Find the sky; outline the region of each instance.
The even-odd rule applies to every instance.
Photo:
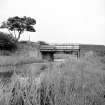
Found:
[[[2,21],[6,21],[9,17],[18,16],[22,17],[23,16],[31,17],[35,19],[36,21],[36,25],[34,26],[36,30],[37,31],[33,33],[31,32],[25,32],[22,35],[20,40],[28,40],[30,35],[30,40],[33,41],[44,41],[50,43],[73,43],[92,44],[100,44],[105,45],[105,0],[0,0],[0,24]],[[5,30],[0,30],[0,31],[4,31]]]

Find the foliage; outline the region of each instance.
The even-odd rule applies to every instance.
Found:
[[[21,18],[22,17],[14,16],[16,17],[11,17],[7,19],[7,21],[2,22],[2,24],[0,28],[7,28],[11,35],[15,37],[14,38],[16,39],[17,42],[20,38],[20,35],[25,31],[35,32],[35,30],[33,26],[34,25],[36,24],[36,20],[30,17],[27,17],[25,16]]]
[[[50,65],[53,67],[49,67],[48,71],[40,74],[39,77],[35,77],[32,73],[28,78],[23,77],[17,78],[16,74],[15,77],[14,75],[15,79],[13,79],[11,84],[10,87],[11,87],[10,91],[8,91],[2,94],[0,98],[0,103],[3,105],[105,105],[105,72],[101,71],[100,69],[99,73],[96,69],[97,68],[93,68],[93,64],[88,64],[88,62],[85,66],[84,62],[86,63],[86,61],[78,61],[72,60],[74,61],[68,61],[62,64],[64,65],[62,66],[61,67],[62,63]],[[0,93],[2,91],[1,89]]]
[[[14,43],[14,41],[13,37],[9,36],[11,35],[6,33],[0,32],[0,51],[1,49],[0,54],[2,50],[3,52],[3,49],[6,53],[7,49],[9,51],[15,50],[17,47],[16,43]]]

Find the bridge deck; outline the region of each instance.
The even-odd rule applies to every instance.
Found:
[[[40,47],[40,51],[57,51],[55,52],[64,51],[68,51],[66,52],[71,51],[75,51],[80,50],[80,49],[79,45],[43,45]]]

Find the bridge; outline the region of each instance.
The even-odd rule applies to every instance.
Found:
[[[42,55],[42,58],[45,59],[50,60],[48,61],[53,61],[54,59],[54,54],[57,53],[63,53],[67,54],[76,55],[77,58],[79,58],[80,54],[80,45],[78,44],[68,44],[64,43],[66,44],[56,44],[44,45],[40,45],[40,51]]]

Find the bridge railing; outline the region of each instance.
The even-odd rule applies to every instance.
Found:
[[[41,51],[46,50],[57,50],[55,51],[60,50],[79,50],[80,48],[80,46],[78,45],[41,45],[40,49]]]

